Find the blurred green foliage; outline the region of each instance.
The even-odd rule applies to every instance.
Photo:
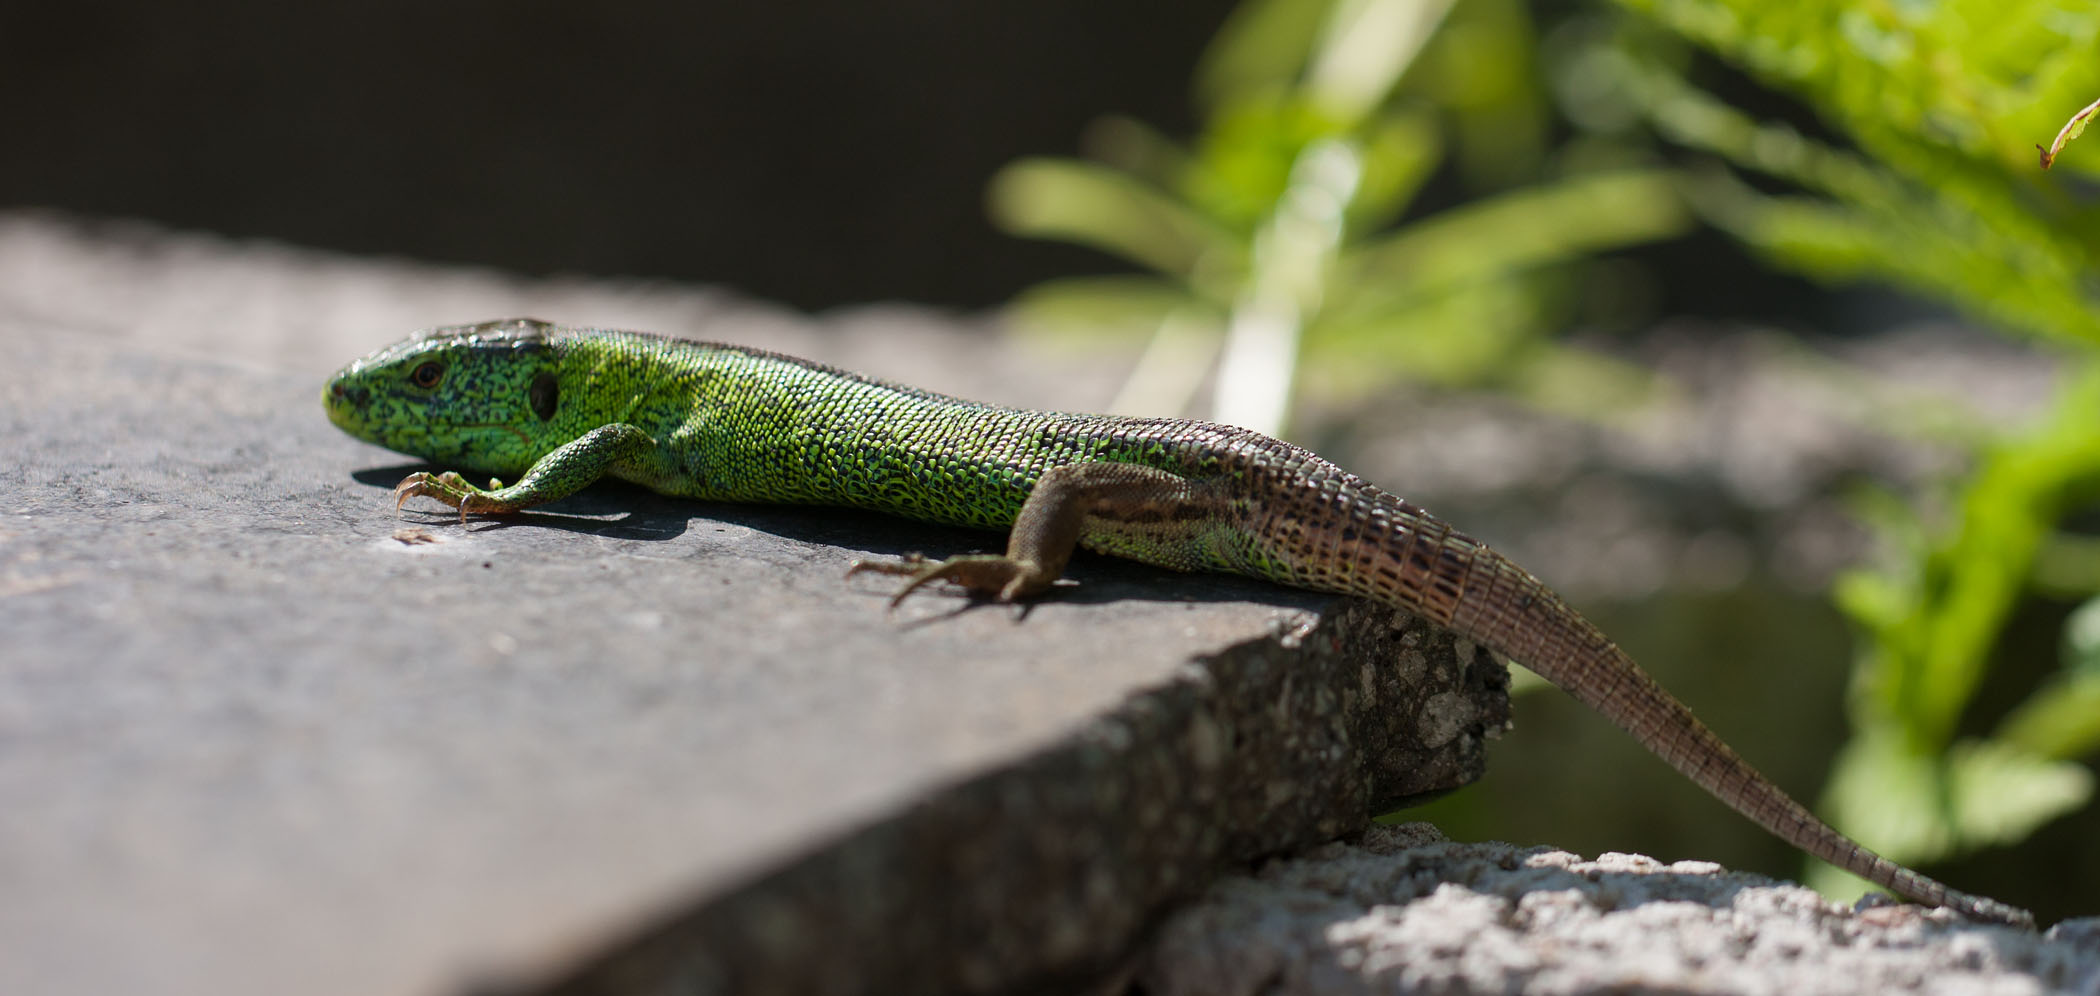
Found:
[[[1878,280],[1959,307],[1988,327],[2034,338],[2060,359],[2063,373],[2045,412],[2028,425],[2000,427],[1976,417],[1958,439],[1972,455],[1964,471],[1920,495],[1865,494],[1857,504],[1884,546],[1879,563],[1841,577],[1834,594],[1860,634],[1850,709],[1854,732],[1827,787],[1824,808],[1840,828],[1897,860],[1913,864],[2025,837],[2042,823],[2091,801],[2094,777],[2078,760],[2100,749],[2100,544],[2066,527],[2100,503],[2100,350],[2098,149],[2070,146],[2053,173],[2043,173],[2033,150],[2100,91],[2100,9],[2086,0],[1868,0],[1621,0],[1640,17],[1594,23],[1563,64],[1559,84],[1572,116],[1609,132],[1643,124],[1670,141],[1717,157],[1687,187],[1695,209],[1780,265],[1828,281]],[[2015,607],[2032,594],[2075,603],[2057,668],[2016,708],[2002,718],[1969,714]],[[1685,41],[1808,105],[1836,137],[1819,142],[1786,125],[1760,121],[1693,85]],[[1845,884],[1835,869],[1816,868],[1810,880],[1830,890]]]
[[[1632,370],[1551,342],[1546,333],[1566,323],[1593,253],[1678,233],[1689,225],[1668,172],[1644,168],[1567,169],[1541,182],[1550,117],[1528,13],[1512,0],[1247,0],[1206,52],[1195,88],[1204,128],[1186,147],[1128,118],[1101,121],[1087,137],[1091,160],[1031,159],[998,174],[990,191],[993,216],[1008,232],[1090,245],[1136,264],[1151,273],[1064,280],[1033,288],[1015,303],[1023,321],[1148,335],[1150,343],[1115,409],[1156,415],[1186,411],[1207,383],[1215,419],[1274,433],[1282,427],[1303,361],[1330,391],[1369,391],[1402,376],[1444,384],[1489,385],[1568,408],[1639,395],[1642,378]],[[1447,166],[1484,195],[1461,206],[1401,224],[1424,185]]]
[[[1855,506],[1881,539],[1877,562],[1841,577],[1833,594],[1859,634],[1849,710],[1854,732],[1827,786],[1823,808],[1838,827],[1905,864],[2011,842],[2093,798],[2094,775],[2082,761],[2100,750],[2100,539],[2073,528],[2100,510],[2100,145],[2071,143],[2100,95],[2100,7],[2087,0],[1636,0],[1570,11],[1543,41],[1518,0],[1247,0],[1211,44],[1195,87],[1203,128],[1186,146],[1126,118],[1101,121],[1087,137],[1090,160],[1027,159],[1000,173],[990,194],[995,219],[1011,233],[1087,244],[1136,264],[1145,274],[1052,281],[1016,302],[1024,321],[1147,335],[1150,343],[1117,408],[1157,415],[1186,410],[1208,384],[1215,418],[1276,432],[1301,377],[1341,394],[1374,390],[1398,379],[1495,389],[1571,411],[1644,394],[1642,374],[1552,341],[1601,252],[1678,234],[1695,214],[1784,267],[1830,283],[1878,282],[1954,306],[2059,358],[2063,374],[2041,413],[2025,425],[1999,425],[1951,400],[1931,411],[1884,407],[1882,424],[1968,453],[1961,469],[1912,495],[1863,489]],[[2059,660],[2009,713],[1974,714],[2015,607],[2036,596],[2072,605]],[[1798,102],[1815,118],[1814,133],[1759,117],[1701,87],[1717,61]],[[1433,213],[1416,209],[1431,178],[1468,188],[1472,199]],[[1809,879],[1832,893],[1857,887],[1821,867]],[[2062,156],[2044,173],[2034,151],[2055,135]],[[1665,168],[1657,137],[1691,163]]]

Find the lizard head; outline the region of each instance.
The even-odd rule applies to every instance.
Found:
[[[321,398],[331,422],[353,436],[407,454],[468,470],[496,474],[518,474],[564,440],[551,438],[554,417],[561,404],[557,354],[548,337],[554,326],[533,319],[514,319],[424,330],[349,364],[329,379]]]

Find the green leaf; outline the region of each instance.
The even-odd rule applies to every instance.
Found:
[[[2034,692],[2000,724],[1994,738],[2037,756],[2068,759],[2083,757],[2100,747],[2100,676],[2087,674],[2063,677]]]
[[[1005,167],[994,177],[989,197],[993,221],[1011,234],[1075,242],[1106,251],[1165,274],[1187,276],[1208,258],[1236,256],[1237,241],[1186,206],[1160,191],[1106,167],[1070,159],[1023,159]]]
[[[1108,115],[1090,124],[1081,139],[1081,146],[1088,157],[1121,171],[1138,181],[1165,190],[1178,188],[1191,165],[1191,155],[1186,149],[1143,122],[1122,115]]]
[[[1823,280],[1881,279],[1955,304],[1995,324],[2057,339],[2100,344],[2100,307],[2095,309],[2087,279],[2100,248],[2091,219],[2071,214],[2069,200],[2037,200],[2024,164],[2002,159],[2004,113],[1982,113],[1965,89],[1972,81],[1995,93],[1998,87],[1951,70],[1971,48],[1965,43],[1944,52],[1907,49],[1906,61],[1946,58],[1946,67],[1910,66],[1911,89],[1875,88],[1872,81],[1889,70],[1881,65],[1849,67],[1866,53],[1847,47],[1818,49],[1817,33],[1842,41],[1847,36],[1806,5],[1779,3],[1758,7],[1750,21],[1815,24],[1793,38],[1820,67],[1787,69],[1767,51],[1742,49],[1751,26],[1737,10],[1690,33],[1731,54],[1785,75],[1847,79],[1842,97],[1809,87],[1808,97],[1847,102],[1842,109],[1818,106],[1850,123],[1866,154],[1845,154],[1782,125],[1764,123],[1687,84],[1681,77],[1624,51],[1587,61],[1673,141],[1722,155],[1740,166],[1797,184],[1823,198],[1765,197],[1742,185],[1708,182],[1695,189],[1694,205],[1708,218],[1788,265]],[[2100,30],[2100,17],[2088,13],[2061,25],[2090,39]],[[1695,2],[1665,4],[1664,19],[1683,26],[1680,15],[1694,6],[1718,11],[1726,5]],[[2056,89],[2092,67],[2067,65],[2043,85]],[[1999,107],[2023,108],[2031,101],[2005,90]],[[2012,81],[2030,80],[2032,65],[2004,70]],[[2023,16],[2033,16],[2037,5],[2015,5]]]
[[[2082,604],[2067,620],[2064,632],[2063,667],[2059,675],[2028,698],[2004,720],[1994,738],[2041,757],[2071,759],[2082,757],[2100,748],[2100,597]]]
[[[2010,744],[1993,741],[1967,740],[1955,744],[1948,754],[1948,779],[1958,836],[1966,847],[1980,847],[2022,840],[2042,824],[2082,806],[2093,794],[2093,773],[2076,763],[2039,757]]]
[[[1880,630],[1899,625],[1914,615],[1914,591],[1882,573],[1855,569],[1839,575],[1833,583],[1832,596],[1835,603],[1846,615],[1865,627]]]
[[[2100,598],[2095,598],[2083,604],[2071,614],[2066,623],[2064,635],[2064,653],[2067,670],[2075,677],[2100,677]]]
[[[2060,388],[2053,407],[2041,423],[1989,447],[1957,495],[1953,527],[1903,558],[1893,604],[1875,606],[1858,591],[1841,590],[1841,604],[1861,620],[1873,620],[1872,644],[1862,649],[1864,700],[1855,700],[1855,719],[1899,722],[1915,750],[1936,750],[1948,743],[1985,670],[2003,624],[2027,588],[2037,550],[2066,510],[2100,484],[2100,385],[2100,357],[2095,358]],[[1898,609],[1902,612],[1872,614],[1875,609]]]
[[[1369,125],[1362,141],[1363,171],[1356,198],[1348,205],[1349,224],[1354,234],[1376,231],[1399,217],[1442,159],[1443,145],[1434,116],[1427,111],[1387,114]]]
[[[1415,381],[1451,385],[1476,385],[1522,364],[1528,347],[1543,331],[1539,294],[1519,280],[1481,282],[1412,297],[1403,308],[1330,308],[1306,333],[1304,346],[1309,367],[1319,367],[1324,380],[1343,394],[1358,394],[1387,385],[1395,372]]]
[[[1458,172],[1472,185],[1484,189],[1511,186],[1537,176],[1555,123],[1538,69],[1541,61],[1528,5],[1517,0],[1470,0],[1453,8],[1436,37],[1409,69],[1401,90],[1410,96],[1428,101],[1450,112]]]
[[[1875,281],[1945,299],[1998,326],[2079,345],[2100,344],[2100,314],[2081,285],[2074,266],[2043,240],[2030,240],[2025,232],[1998,230],[1969,215],[1934,212],[1929,204],[1860,203],[1816,198],[1765,196],[1733,181],[1710,175],[1694,186],[1693,203],[1700,213],[1779,263],[1825,282]]]
[[[1860,730],[1841,752],[1826,787],[1825,808],[1835,825],[1875,851],[1901,863],[1925,862],[1948,853],[1954,843],[1954,833],[1936,758],[1909,749],[1898,729],[1878,728]]]
[[[1690,223],[1673,186],[1674,173],[1663,170],[1628,170],[1580,176],[1479,200],[1423,220],[1394,235],[1345,253],[1337,286],[1360,291],[1357,300],[1337,303],[1337,308],[1384,308],[1525,269],[1682,232]]]
[[[1242,239],[1251,240],[1255,231],[1276,212],[1291,186],[1293,172],[1308,148],[1322,141],[1333,141],[1347,133],[1345,125],[1303,100],[1281,95],[1262,95],[1232,102],[1220,108],[1199,142],[1181,187],[1190,203]]]
[[[2100,536],[2074,534],[2058,531],[2047,539],[2037,554],[2032,581],[2036,590],[2046,596],[2063,600],[2086,597],[2100,592]]]
[[[1123,333],[1155,330],[1168,316],[1198,305],[1186,288],[1174,282],[1156,278],[1135,275],[1069,278],[1036,284],[1016,297],[1009,305],[1011,317],[1018,324],[1065,330],[1096,330]]]
[[[1195,85],[1198,101],[1212,111],[1259,93],[1276,93],[1292,87],[1305,65],[1336,0],[1248,0],[1234,10],[1202,56]]]
[[[1847,833],[1892,860],[1906,864],[1927,863],[1957,851],[2021,840],[2042,824],[2084,805],[2093,793],[2093,774],[2078,764],[2038,757],[2010,744],[1976,740],[1961,741],[1948,752],[1944,767],[1937,758],[1904,749],[1899,734],[1864,730],[1846,746],[1826,788],[1826,810]],[[1856,892],[1858,880],[1818,862],[1806,877],[1812,886],[1833,896]]]
[[[1323,110],[1352,125],[1368,117],[1383,102],[1442,21],[1455,0],[1338,0],[1331,9],[1306,71],[1305,89],[1310,99]]]

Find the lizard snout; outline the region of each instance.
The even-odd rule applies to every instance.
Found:
[[[342,381],[336,381],[329,386],[329,393],[332,399],[339,403],[346,403],[354,407],[363,408],[368,402],[370,395],[369,389],[362,387],[346,387]]]

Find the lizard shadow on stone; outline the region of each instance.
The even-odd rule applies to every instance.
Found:
[[[693,518],[740,526],[787,540],[850,551],[874,560],[899,559],[916,553],[933,561],[959,554],[997,553],[1005,549],[1005,533],[912,521],[872,511],[825,506],[787,506],[692,503],[650,495],[669,506],[690,506]],[[1134,601],[1195,603],[1252,602],[1272,604],[1280,608],[1314,608],[1332,597],[1227,575],[1183,573],[1082,550],[1077,551],[1059,583],[1050,593],[1020,605],[1015,621],[1023,621],[1032,607],[1048,602],[1091,606]],[[930,585],[911,596],[913,602],[952,602],[954,610],[914,620],[911,625],[930,623],[972,611],[1016,611],[1013,606],[945,584]],[[900,577],[875,574],[853,579],[854,587],[876,597],[889,598],[905,581]]]
[[[546,506],[502,516],[469,517],[467,528],[479,531],[531,527],[628,540],[665,541],[679,538],[701,523],[736,525],[789,541],[862,552],[870,559],[896,559],[918,553],[935,560],[956,554],[997,552],[1004,548],[1004,533],[918,522],[866,510],[826,506],[777,505],[707,502],[666,496],[624,481],[602,481]],[[1061,584],[1041,600],[1091,606],[1128,601],[1207,603],[1241,601],[1271,604],[1279,608],[1313,609],[1332,597],[1228,575],[1178,572],[1081,550],[1076,552]],[[356,470],[349,475],[359,483],[389,491],[412,472],[444,470],[433,464],[407,463]],[[1009,608],[1001,603],[945,585],[923,588],[913,599],[954,599],[957,610],[913,623],[931,622],[983,607]],[[423,499],[412,499],[402,512],[437,525],[459,522],[457,513]]]

